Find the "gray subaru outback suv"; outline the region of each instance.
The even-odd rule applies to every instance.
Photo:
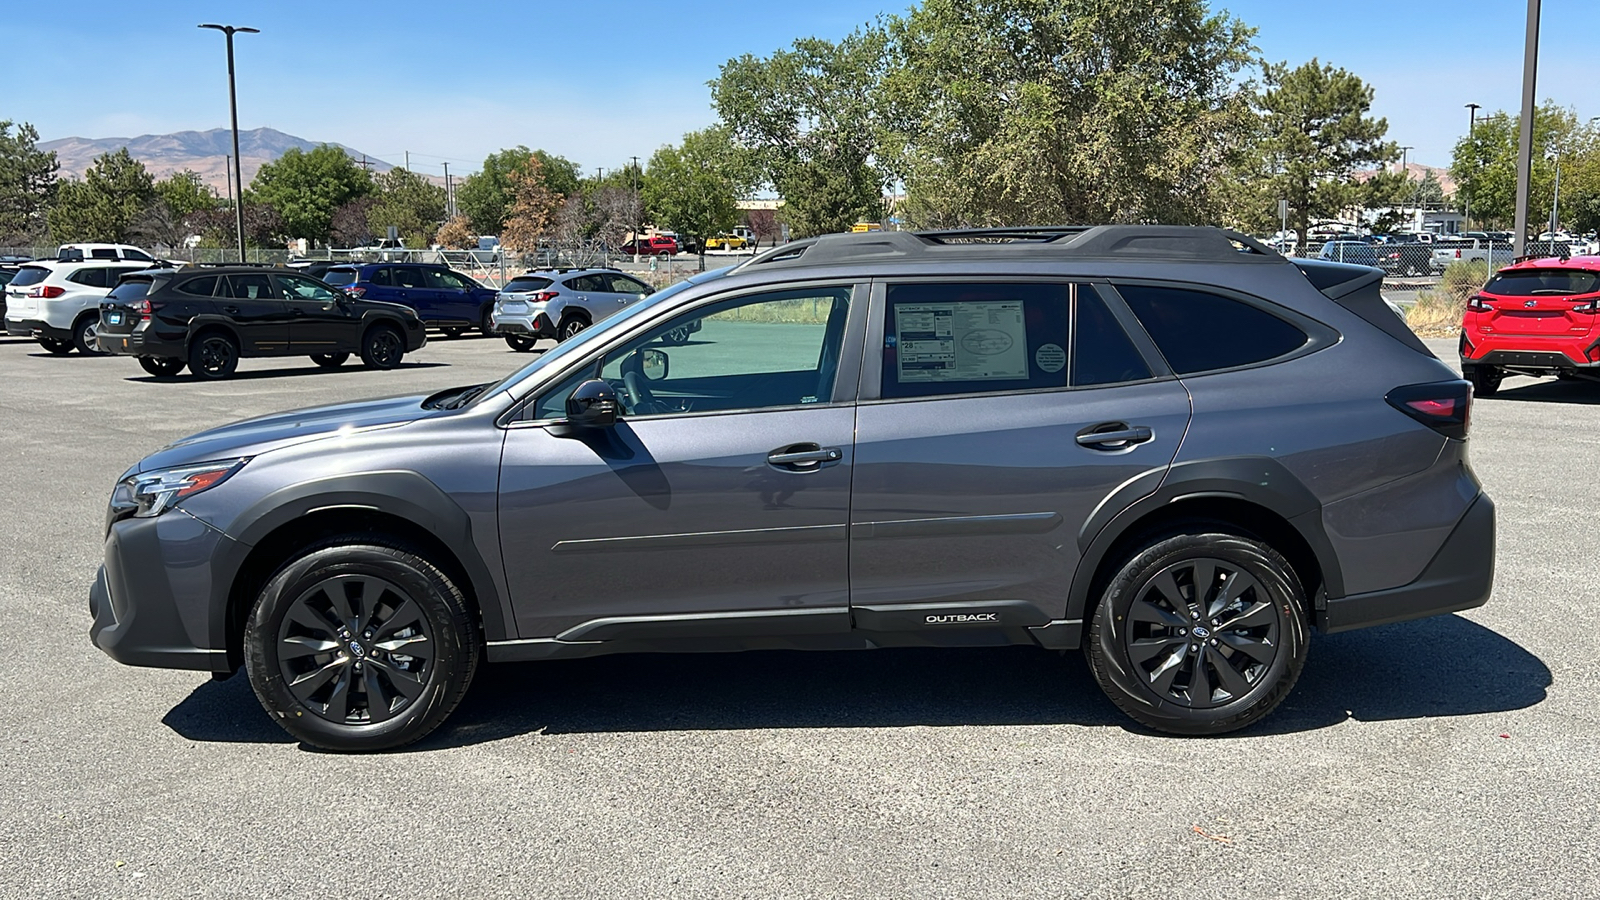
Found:
[[[341,750],[392,748],[425,736],[456,708],[482,661],[559,659],[621,652],[1019,645],[1082,651],[1109,698],[1141,724],[1175,734],[1215,734],[1257,722],[1289,693],[1306,659],[1311,630],[1334,632],[1480,606],[1492,590],[1495,515],[1465,459],[1470,389],[1418,341],[1382,301],[1378,269],[1279,256],[1247,237],[1211,228],[1105,227],[834,235],[795,242],[650,296],[496,383],[269,416],[194,435],[146,457],[119,479],[109,506],[104,564],[91,592],[92,641],[122,663],[234,673],[241,665],[270,716],[304,742]],[[668,338],[692,321],[700,328],[687,344]]]

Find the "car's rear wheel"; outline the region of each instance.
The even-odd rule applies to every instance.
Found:
[[[350,352],[341,352],[313,354],[309,355],[313,362],[320,367],[328,369],[335,369],[341,367],[350,357]]]
[[[520,352],[532,352],[535,348],[537,342],[537,338],[523,335],[506,335],[505,339],[509,347],[515,351]]]
[[[369,329],[363,338],[361,356],[364,366],[374,369],[393,369],[401,363],[405,350],[404,342],[399,332],[393,327],[386,325],[376,325]]]
[[[438,566],[411,550],[352,535],[308,550],[277,571],[256,600],[244,633],[245,664],[251,685],[267,712],[294,737],[313,745],[339,751],[379,750],[405,745],[426,736],[448,717],[468,690],[481,654],[481,639],[462,592]]]
[[[492,319],[492,305],[487,305],[481,310],[479,330],[483,336],[493,336],[495,332]]]
[[[562,321],[558,329],[557,341],[565,341],[575,336],[589,326],[588,321],[580,316],[574,315],[568,317]]]
[[[1465,368],[1464,375],[1473,387],[1474,394],[1481,397],[1495,394],[1499,390],[1504,378],[1504,370],[1497,366],[1479,365]]]
[[[82,355],[95,356],[104,355],[97,345],[98,319],[93,315],[80,318],[74,325],[72,342],[77,351]]]
[[[452,339],[461,337],[468,330],[463,327],[446,327],[441,329],[445,336]]]
[[[54,355],[66,355],[72,352],[74,348],[74,343],[70,340],[60,340],[43,337],[37,339],[39,344],[48,352]]]
[[[181,373],[187,364],[185,360],[177,358],[147,357],[138,357],[139,364],[148,374],[158,377],[171,377]]]
[[[686,324],[673,329],[663,335],[663,341],[669,345],[680,346],[688,342],[693,333],[691,327]]]
[[[1271,547],[1254,539],[1207,529],[1155,540],[1136,552],[1114,575],[1095,610],[1085,652],[1096,679],[1113,702],[1136,721],[1163,732],[1191,735],[1217,734],[1243,728],[1265,717],[1291,691],[1308,653],[1304,591],[1291,565]]]
[[[229,378],[235,373],[239,359],[239,348],[229,335],[219,332],[210,332],[201,335],[191,343],[188,360],[188,365],[192,373],[203,378],[217,380]]]

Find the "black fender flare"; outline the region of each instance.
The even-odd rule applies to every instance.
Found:
[[[185,339],[185,347],[186,351],[196,335],[205,330],[213,327],[223,331],[231,338],[239,349],[241,357],[245,352],[245,348],[238,332],[236,323],[230,318],[220,314],[208,313],[194,316],[188,321]]]
[[[230,522],[226,532],[232,540],[229,553],[218,562],[213,581],[211,636],[213,647],[227,647],[228,605],[235,580],[253,548],[272,532],[306,514],[341,509],[374,511],[402,518],[429,532],[447,547],[464,568],[476,598],[487,641],[509,638],[506,609],[492,574],[473,542],[471,518],[450,496],[421,474],[406,469],[329,476],[288,485],[263,497]]]
[[[1099,504],[1080,530],[1076,539],[1082,556],[1069,589],[1066,612],[1067,620],[1082,620],[1093,598],[1089,595],[1098,570],[1117,541],[1146,516],[1170,504],[1188,499],[1221,498],[1243,501],[1263,508],[1286,520],[1310,548],[1321,570],[1325,597],[1344,597],[1342,573],[1321,519],[1321,503],[1302,482],[1273,457],[1238,457],[1177,463],[1167,470],[1153,470],[1126,482]]]

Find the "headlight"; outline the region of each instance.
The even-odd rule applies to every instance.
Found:
[[[136,517],[154,517],[170,509],[177,501],[204,491],[223,482],[247,462],[248,458],[238,458],[195,465],[139,473],[129,476],[119,483],[113,493],[110,518],[114,521],[129,515]]]

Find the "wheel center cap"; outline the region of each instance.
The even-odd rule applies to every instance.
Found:
[[[1210,630],[1203,626],[1197,625],[1192,628],[1192,632],[1195,637],[1203,639],[1210,637]]]
[[[358,658],[366,656],[366,650],[359,641],[351,640],[347,645],[353,655]]]

